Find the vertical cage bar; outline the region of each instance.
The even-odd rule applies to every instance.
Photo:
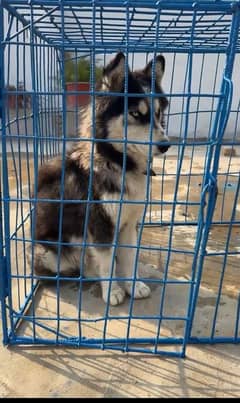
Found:
[[[6,284],[6,269],[4,253],[3,224],[3,214],[2,191],[2,184],[3,178],[6,174],[6,171],[4,174],[3,155],[2,157],[2,163],[0,167],[0,290],[1,312],[2,323],[3,339],[3,343],[6,344],[8,343],[7,313],[6,302],[6,292],[5,288]],[[4,47],[3,43],[4,39],[4,13],[3,8],[4,7],[0,6],[0,131],[0,138],[2,143],[3,139],[2,135],[3,127],[5,124],[5,117],[3,97],[4,79]],[[3,145],[1,144],[0,151],[3,154]]]
[[[240,19],[240,11],[239,7],[236,7],[233,13],[231,27],[229,35],[229,44],[226,56],[226,60],[225,69],[222,81],[221,88],[222,97],[219,101],[211,138],[212,142],[208,155],[208,160],[205,173],[204,182],[208,189],[209,194],[202,238],[200,255],[196,274],[196,284],[193,291],[191,308],[190,313],[190,321],[186,336],[190,340],[191,338],[192,326],[197,303],[199,290],[201,282],[201,278],[204,261],[204,257],[206,256],[206,248],[209,236],[209,232],[212,222],[212,220],[216,203],[216,196],[218,169],[221,147],[221,143],[229,115],[232,98],[232,82],[231,80],[238,38]]]

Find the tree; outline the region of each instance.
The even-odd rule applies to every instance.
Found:
[[[91,62],[88,56],[75,57],[69,52],[65,52],[64,68],[65,82],[88,82],[90,79],[91,66]],[[96,62],[95,71],[95,79],[96,81],[101,77],[102,73],[102,67],[98,65],[99,60],[97,58]]]

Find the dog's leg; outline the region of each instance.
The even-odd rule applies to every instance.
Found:
[[[135,264],[136,248],[118,248],[117,255],[117,264],[119,272],[121,276],[130,278],[133,277],[134,266]],[[133,288],[133,281],[124,281],[124,287],[127,293],[137,299],[144,298],[148,297],[151,292],[150,288],[142,281],[136,281]],[[136,246],[137,244],[137,233],[135,224],[133,225],[127,224],[121,231],[119,235],[119,244],[126,244]]]
[[[110,284],[110,281],[101,281],[102,295],[104,302],[107,303],[108,299],[108,294],[110,285],[111,283],[111,288],[110,292],[109,301],[110,305],[117,305],[123,302],[125,295],[125,291],[118,285],[117,281],[112,281]],[[99,272],[101,278],[110,278],[110,276],[112,265],[112,248],[95,248],[94,252],[99,265]],[[112,275],[112,279],[116,278],[116,259],[114,259]]]

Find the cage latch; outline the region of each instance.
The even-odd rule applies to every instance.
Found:
[[[218,193],[217,179],[211,174],[209,173],[202,191],[201,202],[200,215],[202,222],[203,223],[210,220],[207,220],[207,215],[209,214],[209,210],[208,208],[205,212],[205,207],[210,203],[212,209],[215,204]]]
[[[218,193],[217,179],[211,174],[209,174],[208,181],[208,192],[213,194],[215,198],[217,197]]]

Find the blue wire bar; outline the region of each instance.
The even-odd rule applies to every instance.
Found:
[[[0,197],[0,300],[4,345],[53,345],[103,349],[184,357],[189,343],[240,343],[240,293],[240,95],[239,84],[240,42],[240,1],[214,0],[191,1],[153,0],[30,0],[2,0],[0,11],[0,120],[1,152]],[[140,186],[134,178],[136,198],[126,197],[132,160],[128,150],[145,150],[144,180]],[[149,109],[147,135],[139,122],[133,133],[142,99]],[[98,166],[100,150],[105,150],[101,157],[112,175],[119,171],[118,184],[108,180]],[[35,270],[38,260],[43,261],[39,250],[46,251],[52,272]],[[69,190],[68,183],[78,174],[77,187],[85,186],[85,192],[81,198]],[[105,106],[104,101],[116,106],[110,111],[117,116],[121,105],[121,117],[112,124],[113,115],[98,115]],[[156,105],[160,105],[158,110],[165,142],[156,138]],[[40,219],[55,234],[36,237]],[[39,185],[47,179],[42,176],[43,169],[50,176],[49,192],[39,193]],[[93,211],[97,211],[94,223],[100,223],[100,237],[88,235],[97,232],[92,226]],[[57,182],[50,178],[54,160],[59,162]],[[71,232],[82,211],[81,235]],[[90,276],[87,269],[90,258],[95,259],[96,272]],[[131,233],[129,223],[137,210],[141,211]],[[69,153],[75,162],[75,171],[69,176]],[[98,135],[103,119],[108,128],[107,135]],[[153,156],[157,147],[171,147],[160,155]],[[98,197],[99,183],[108,189]],[[131,89],[133,75],[135,71],[137,84]],[[86,181],[81,173],[84,168],[88,173]],[[71,253],[71,268],[65,258]],[[112,214],[114,221],[105,221]],[[66,228],[73,236],[66,237]],[[99,269],[104,259],[105,269]],[[54,216],[57,223],[51,227]],[[139,83],[144,75],[145,84]],[[156,82],[162,85],[157,91]]]

